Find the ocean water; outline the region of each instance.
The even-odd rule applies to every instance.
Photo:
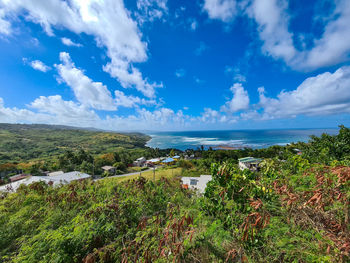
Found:
[[[314,135],[319,136],[323,133],[327,133],[333,135],[338,133],[338,129],[278,129],[274,130],[250,130],[200,131],[163,132],[152,132],[148,133],[152,138],[147,144],[147,146],[161,149],[170,148],[174,148],[184,150],[191,148],[194,149],[202,145],[206,148],[211,147],[228,146],[240,148],[247,147],[256,149],[259,148],[265,148],[274,145],[285,145],[289,143],[301,141],[306,142],[310,139],[310,135]]]

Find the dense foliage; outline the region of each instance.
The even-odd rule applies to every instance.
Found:
[[[105,262],[293,262],[350,262],[350,175],[348,142],[350,138],[349,128],[341,127],[337,136],[323,135],[319,138],[313,137],[310,142],[259,150],[216,151],[200,149],[193,152],[202,159],[178,161],[176,173],[169,169],[159,170],[166,177],[153,182],[151,170],[147,176],[127,181],[121,177],[90,181],[75,182],[58,188],[41,183],[23,186],[15,193],[0,195],[0,262],[82,262],[86,263]],[[182,169],[182,175],[196,175],[210,170],[213,178],[208,184],[204,195],[200,196],[189,190],[181,188],[178,173]],[[238,170],[237,159],[243,155],[265,157],[258,172]],[[63,154],[58,161],[65,165],[81,165],[85,162],[90,163],[92,156],[84,151]],[[123,163],[123,155],[115,152],[100,156],[104,160]],[[332,146],[338,145],[340,152]]]

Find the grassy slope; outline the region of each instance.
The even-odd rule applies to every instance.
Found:
[[[71,127],[44,125],[30,125],[8,124],[0,124],[0,163],[11,161],[23,161],[52,156],[60,154],[67,150],[74,150],[82,148],[93,153],[101,153],[110,152],[119,147],[130,149],[138,147],[143,147],[150,137],[139,133],[118,133],[79,129]]]
[[[181,175],[181,170],[183,169],[179,168],[168,169],[164,168],[166,169],[157,169],[155,173],[155,177],[157,181],[158,180],[162,177],[167,178],[171,178],[176,177]],[[124,176],[111,178],[102,179],[112,183],[119,182],[124,182],[130,180],[137,179],[139,176],[139,174],[135,174],[137,175],[128,176]],[[148,180],[153,180],[153,170],[149,171],[142,172],[142,177],[146,178]]]
[[[345,224],[338,229],[334,227],[343,223],[345,203],[349,196],[350,170],[335,169],[322,166],[300,168],[301,158],[296,168],[288,163],[293,170],[284,167],[282,172],[277,168],[250,180],[254,174],[237,171],[235,167],[223,166],[216,172],[205,198],[198,198],[180,187],[179,179],[175,178],[181,170],[158,170],[156,182],[142,178],[132,179],[139,176],[110,178],[94,182],[89,181],[77,182],[58,188],[54,188],[38,183],[21,189],[16,193],[0,198],[0,262],[82,262],[86,263],[105,262],[265,262],[347,262],[349,227]],[[314,203],[309,203],[316,191],[322,193],[322,198]],[[152,171],[143,173],[145,177],[152,179],[153,175]],[[328,197],[341,194],[340,199]],[[323,187],[318,191],[320,181]]]

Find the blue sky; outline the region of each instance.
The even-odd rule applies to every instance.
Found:
[[[346,0],[329,1],[325,0],[302,1],[298,0],[209,0],[193,1],[147,0],[124,1],[120,0],[54,0],[42,1],[0,0],[0,122],[59,124],[115,130],[186,130],[335,127],[340,124],[350,125],[350,6]]]

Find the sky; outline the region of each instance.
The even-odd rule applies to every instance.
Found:
[[[191,1],[173,0],[0,0],[0,123],[38,123],[55,124],[123,131],[164,131],[187,130],[308,128],[332,128],[342,124],[350,126],[350,6],[348,0],[195,0]]]

